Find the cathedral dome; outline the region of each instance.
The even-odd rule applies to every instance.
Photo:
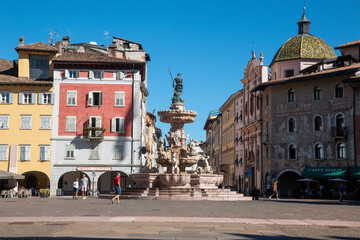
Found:
[[[326,42],[319,38],[310,34],[310,22],[305,15],[305,9],[302,19],[298,22],[299,30],[299,34],[291,38],[282,45],[275,55],[270,65],[271,66],[276,62],[297,59],[327,59],[336,58],[336,55],[334,51]]]

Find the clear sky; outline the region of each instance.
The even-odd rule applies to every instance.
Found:
[[[71,32],[71,43],[95,41],[99,44],[107,44],[104,32],[108,31],[110,36],[116,36],[140,43],[151,57],[148,67],[148,112],[168,109],[171,103],[172,89],[168,68],[170,68],[174,77],[179,71],[183,76],[185,107],[198,112],[196,122],[186,127],[186,134],[199,140],[205,140],[204,124],[210,111],[218,109],[231,94],[242,88],[240,81],[243,77],[243,71],[251,57],[252,48],[258,57],[260,52],[264,53],[264,63],[268,65],[279,47],[288,39],[297,34],[297,23],[302,16],[303,0],[260,0],[256,1],[240,0],[149,0],[87,1],[73,0],[51,1],[8,1],[2,0],[0,4],[0,58],[13,60],[18,58],[14,49],[18,44],[18,37],[25,36],[25,44],[39,41],[48,42],[49,27],[58,32],[58,41]],[[320,37],[332,47],[351,41],[360,39],[360,0],[313,0],[306,2],[306,14],[311,22],[311,34]],[[166,134],[169,128],[167,124],[161,124],[158,120],[157,124]]]

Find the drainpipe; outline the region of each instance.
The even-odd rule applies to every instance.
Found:
[[[356,120],[355,118],[356,114],[355,116],[356,110],[355,111],[356,102],[355,97],[356,95],[354,86],[353,86],[349,83],[348,82],[349,86],[351,86],[353,90],[353,126],[354,142],[354,155],[355,153],[354,160],[354,164],[356,168],[357,166],[357,157],[356,140]]]

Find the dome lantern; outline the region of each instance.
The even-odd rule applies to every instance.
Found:
[[[297,23],[298,25],[298,34],[310,34],[310,25],[311,23],[306,16],[305,11],[306,8],[304,6],[303,11],[303,15],[299,22]]]

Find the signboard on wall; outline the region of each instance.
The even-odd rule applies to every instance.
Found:
[[[82,167],[77,167],[76,170],[79,171],[87,171],[94,172],[98,171],[102,172],[107,171],[112,171],[112,167],[104,166],[93,166],[95,167],[87,166],[80,166]]]

